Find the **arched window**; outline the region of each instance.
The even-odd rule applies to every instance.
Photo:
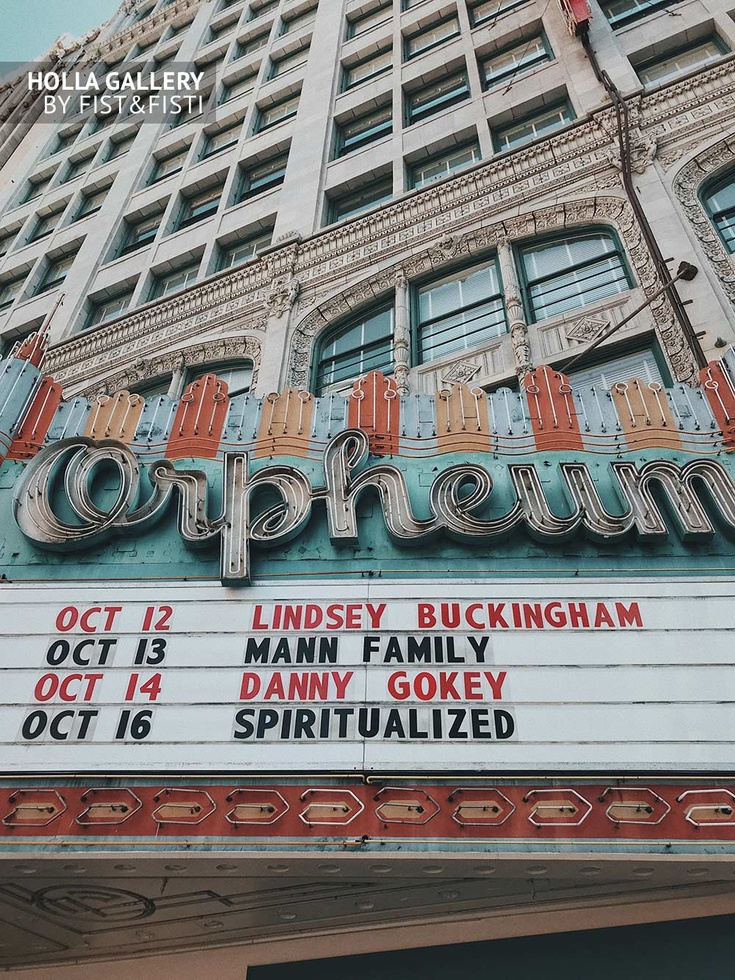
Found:
[[[703,203],[713,223],[729,252],[735,252],[735,172],[730,171],[723,177],[707,185],[702,197]]]
[[[507,326],[497,259],[492,259],[442,278],[416,289],[415,315],[416,319],[415,342],[416,358],[419,363],[437,359],[486,342],[505,333]]]
[[[370,312],[330,330],[321,341],[318,351],[314,386],[316,394],[321,394],[328,388],[351,381],[373,370],[392,373],[393,363],[394,309],[391,305]]]
[[[252,380],[253,368],[252,364],[248,359],[222,362],[207,362],[187,368],[184,378],[184,387],[206,374],[214,374],[228,385],[228,393],[230,397],[249,392]]]
[[[531,321],[539,321],[586,305],[631,288],[632,283],[617,239],[611,231],[592,230],[584,232],[576,232],[537,243],[519,246],[518,251],[524,284],[527,313]]]

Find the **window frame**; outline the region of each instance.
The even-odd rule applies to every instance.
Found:
[[[332,325],[323,331],[318,338],[314,350],[311,390],[319,397],[331,392],[348,389],[358,379],[372,370],[378,370],[387,375],[392,375],[394,371],[395,349],[395,300],[393,295],[382,302],[363,309],[360,313]],[[347,373],[342,379],[321,382],[322,366],[325,360],[324,351],[340,333],[344,334],[358,325],[364,325],[369,321],[382,315],[390,310],[391,315],[390,322],[391,326],[390,335],[386,334],[368,345],[352,346],[342,356],[348,356],[354,352],[376,349],[390,336],[388,362],[382,365],[368,366],[363,365],[364,357],[360,356],[361,369],[354,373]],[[330,360],[337,361],[337,355]]]
[[[223,197],[225,184],[223,180],[211,184],[192,194],[182,191],[179,212],[175,225],[174,231],[179,231],[212,217],[218,213]],[[194,205],[195,200],[202,202]]]
[[[377,4],[368,11],[353,18],[346,16],[345,40],[350,40],[360,36],[380,27],[392,19],[393,15],[392,6],[392,0],[385,0],[385,2]],[[386,16],[382,19],[356,30],[359,25],[370,21],[373,15],[384,11]]]
[[[272,243],[273,228],[271,227],[258,232],[242,236],[228,245],[217,243],[217,254],[216,271],[219,272],[235,268],[256,257],[260,249],[269,247]],[[253,244],[252,254],[238,261],[225,262],[225,258],[230,254],[248,244]]]
[[[728,186],[732,186],[735,192],[735,168],[727,166],[720,174],[716,174],[703,182],[698,193],[700,204],[705,212],[711,225],[729,256],[735,254],[735,202],[731,208],[725,208],[715,211],[710,207],[709,200]],[[732,220],[733,231],[731,240],[724,234],[720,222],[720,216],[726,220]]]
[[[412,33],[402,35],[403,61],[408,62],[452,40],[461,35],[461,25],[456,7],[454,12],[437,19],[423,28]],[[436,28],[453,21],[456,25],[456,30],[452,33],[429,43],[414,51],[410,50],[409,43],[415,38],[419,38]]]
[[[408,92],[404,90],[404,125],[409,127],[435,115],[471,98],[469,77],[466,66],[457,72],[449,73],[414,90]],[[412,96],[424,96],[443,82],[450,82],[454,79],[463,80],[464,87],[429,101],[426,106],[420,107],[418,113],[412,102]]]
[[[501,84],[515,79],[533,68],[553,62],[555,57],[545,31],[541,29],[540,31],[495,51],[490,55],[478,59],[478,65],[483,91],[490,91]],[[541,42],[543,53],[525,63],[521,60],[517,64],[502,70],[492,78],[488,79],[486,69],[488,63],[495,59],[527,46],[532,42],[537,40]]]
[[[520,147],[527,146],[534,142],[547,138],[575,120],[576,116],[571,102],[568,97],[566,98],[514,119],[500,127],[491,126],[491,134],[494,151],[499,154],[513,152]],[[514,128],[519,127],[541,117],[545,114],[549,114],[564,107],[567,111],[569,117],[557,126],[547,132],[540,135],[534,135],[519,141],[508,147],[500,147],[499,142],[501,134]]]
[[[341,91],[348,91],[368,81],[378,77],[392,70],[393,66],[393,52],[392,43],[390,45],[348,64],[342,64],[342,80]],[[389,64],[383,66],[358,79],[351,81],[349,75],[352,70],[375,61],[386,53],[390,56],[390,60]]]
[[[60,254],[54,258],[48,257],[42,274],[38,282],[33,290],[33,296],[39,296],[58,288],[64,283],[70,271],[79,249],[78,248]],[[69,260],[69,265],[60,277],[57,273],[54,279],[50,277],[53,269],[60,266]]]
[[[514,260],[520,284],[525,316],[528,324],[544,323],[558,317],[574,315],[588,306],[596,304],[615,296],[619,296],[636,288],[636,281],[633,275],[627,255],[616,229],[612,225],[600,224],[574,227],[548,235],[514,242],[513,247]],[[612,291],[602,296],[562,310],[538,317],[532,301],[531,292],[532,287],[543,282],[551,282],[556,278],[569,275],[604,260],[610,253],[579,261],[571,266],[566,266],[563,270],[529,279],[523,253],[534,247],[540,248],[567,240],[580,240],[586,236],[590,237],[608,235],[613,244],[613,252],[619,260],[620,268],[626,283],[626,288]]]
[[[238,205],[259,195],[280,186],[284,181],[289,159],[289,152],[286,150],[261,160],[255,160],[251,165],[247,165],[247,161],[243,161],[239,166],[239,171],[237,183],[237,190],[234,205]],[[266,175],[253,186],[252,173],[264,168],[269,164],[283,160],[282,168]]]
[[[500,342],[509,332],[509,325],[504,297],[505,292],[499,255],[495,251],[484,254],[480,259],[469,264],[454,265],[437,276],[431,276],[418,281],[411,287],[411,318],[412,362],[414,366],[424,365],[437,361],[464,356],[464,352],[485,346],[492,341]],[[431,357],[425,357],[422,345],[422,330],[428,326],[437,325],[451,317],[480,308],[499,300],[504,328],[491,336],[485,336],[475,342],[452,347],[447,352]],[[449,313],[435,316],[422,321],[420,317],[420,296],[422,292],[468,276],[493,265],[498,285],[498,291],[483,298],[452,309]],[[464,330],[459,336],[466,339],[469,335]],[[430,349],[436,349],[434,344]],[[451,339],[444,343],[451,343]]]
[[[252,133],[257,134],[266,131],[291,119],[297,115],[300,103],[301,93],[300,88],[297,92],[292,92],[286,97],[257,107],[255,120]],[[270,111],[279,109],[285,106],[289,108],[286,113],[274,119],[266,121],[266,116]]]
[[[468,3],[468,12],[470,24],[472,30],[487,24],[493,22],[505,14],[529,2],[529,0],[498,0],[498,8],[495,12],[478,18],[475,12],[481,5],[490,0],[479,0],[479,2],[472,3]]]
[[[647,59],[633,67],[641,83],[647,91],[676,81],[706,65],[713,64],[719,61],[717,57],[710,58],[661,79],[649,82],[640,77],[640,72],[656,65],[661,65],[688,51],[692,51],[708,42],[713,42],[721,57],[731,53],[724,40],[716,33],[712,33],[696,40],[677,47],[668,51],[664,54]]]
[[[387,101],[380,105],[372,108],[368,112],[353,116],[341,123],[335,120],[335,145],[334,158],[337,159],[358,151],[392,134],[393,130],[393,113],[391,101]],[[387,109],[387,116],[385,121],[388,125],[374,131],[376,135],[365,136],[373,131],[366,129],[364,134],[358,134],[349,144],[345,142],[344,129],[348,126],[378,116]]]
[[[149,300],[161,299],[165,299],[188,288],[197,282],[200,273],[202,260],[200,255],[198,259],[190,263],[184,264],[165,273],[159,274],[153,274],[151,285],[149,292]],[[194,276],[192,280],[187,280],[184,284],[166,292],[162,292],[162,285],[167,279],[171,279],[183,273],[188,276],[189,272],[194,272]]]
[[[412,189],[420,190],[440,180],[444,180],[464,170],[481,162],[482,158],[479,141],[476,137],[475,140],[462,143],[408,165],[409,182]],[[458,154],[470,148],[476,152],[476,157],[469,163],[456,167],[444,174],[425,180],[422,184],[417,184],[415,174],[417,169],[448,158],[453,153]]]
[[[335,195],[327,200],[327,224],[331,224],[349,220],[390,201],[394,196],[393,179],[392,174],[388,174],[381,178],[340,194]],[[387,188],[389,192],[385,195],[378,195],[367,203],[344,214],[338,215],[337,210],[339,203],[360,195],[361,191],[368,193],[367,188],[376,188]]]
[[[123,224],[126,228],[121,245],[116,254],[117,258],[131,254],[152,244],[155,240],[161,228],[166,207],[156,210],[147,215],[142,216],[136,221],[131,222],[128,218],[123,217]],[[152,234],[145,238],[133,241],[133,233],[141,226],[156,218],[158,219]]]
[[[126,313],[130,307],[130,301],[131,303],[137,283],[132,288],[115,293],[106,299],[97,301],[91,300],[89,309],[85,319],[84,328],[100,327]],[[124,297],[128,297],[128,302],[118,311],[108,316],[101,319],[95,319],[96,312],[101,309]]]

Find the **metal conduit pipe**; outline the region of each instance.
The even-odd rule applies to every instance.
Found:
[[[607,72],[600,68],[587,31],[582,31],[579,35],[586,54],[597,78],[608,93],[616,115],[617,128],[623,185],[651,255],[660,280],[666,291],[675,316],[699,368],[706,367],[707,361],[688,314],[674,285],[673,280],[634,186],[630,162],[630,140],[628,106]]]

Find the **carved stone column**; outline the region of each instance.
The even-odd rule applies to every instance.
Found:
[[[395,276],[395,318],[394,341],[394,374],[398,395],[408,395],[409,391],[410,351],[410,328],[408,286],[403,270],[399,269]]]
[[[508,322],[514,357],[516,375],[521,379],[532,370],[532,366],[528,329],[524,312],[520,286],[516,273],[511,246],[506,240],[498,243],[498,253]]]

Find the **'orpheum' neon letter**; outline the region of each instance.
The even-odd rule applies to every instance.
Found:
[[[652,460],[640,466],[622,460],[611,463],[612,485],[621,505],[621,514],[612,514],[605,508],[585,463],[560,463],[561,484],[568,502],[568,515],[559,517],[551,509],[535,464],[506,464],[515,500],[507,513],[490,521],[475,513],[490,499],[494,485],[488,470],[472,462],[450,466],[435,477],[424,506],[430,516],[416,517],[402,470],[386,462],[367,465],[368,445],[367,435],[358,429],[340,432],[324,450],[324,485],[314,489],[305,473],[290,465],[270,465],[249,474],[247,453],[225,453],[223,465],[223,488],[219,516],[209,517],[207,478],[202,471],[177,469],[170,460],[158,460],[148,467],[149,494],[141,504],[141,467],[130,447],[113,440],[95,441],[85,437],[63,440],[41,451],[28,465],[14,492],[14,516],[21,531],[33,542],[47,548],[86,548],[103,542],[115,534],[139,534],[163,517],[174,494],[178,499],[178,533],[189,546],[202,545],[220,539],[220,575],[224,584],[245,584],[250,578],[250,542],[267,546],[300,534],[309,520],[313,503],[324,502],[330,538],[336,543],[358,540],[357,498],[368,489],[377,494],[387,530],[398,543],[412,543],[442,531],[461,541],[481,542],[500,537],[520,523],[539,541],[561,541],[580,530],[596,541],[617,540],[633,530],[643,539],[655,539],[668,534],[668,525],[650,489],[653,483],[666,495],[683,539],[701,540],[715,531],[694,487],[705,486],[711,503],[728,529],[735,530],[735,484],[720,462],[696,458],[682,467],[670,460]],[[93,498],[92,483],[96,471],[102,466],[116,468],[118,488],[114,499],[104,509]],[[61,493],[74,516],[74,522],[62,521],[52,506]],[[251,501],[266,489],[277,499],[253,515]]]

